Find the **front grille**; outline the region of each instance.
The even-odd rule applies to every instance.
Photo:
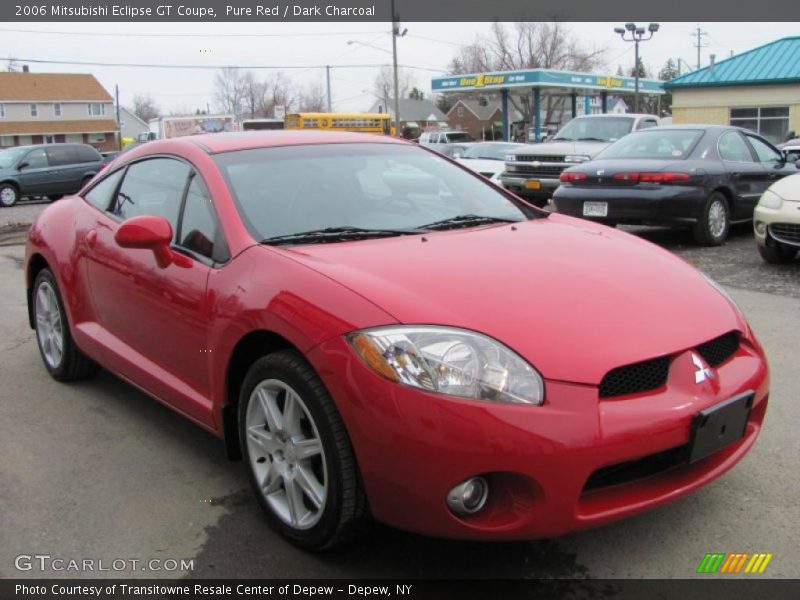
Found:
[[[603,378],[599,387],[599,394],[601,398],[631,394],[657,389],[666,384],[669,368],[670,358],[666,356],[616,368],[608,372]]]
[[[697,350],[711,367],[715,367],[721,364],[727,360],[738,350],[740,341],[738,332],[732,331],[698,346]]]
[[[545,178],[558,178],[561,173],[566,167],[560,166],[548,166],[542,165],[538,166],[517,164],[514,172]]]
[[[563,155],[544,155],[540,156],[534,155],[516,155],[516,161],[527,162],[532,162],[536,161],[546,163],[563,163],[565,156]]]
[[[774,223],[769,226],[769,232],[773,238],[780,242],[800,245],[800,224],[780,223]]]
[[[634,460],[604,467],[595,471],[589,478],[584,487],[584,492],[629,482],[645,478],[686,463],[689,455],[688,446],[684,445]]]

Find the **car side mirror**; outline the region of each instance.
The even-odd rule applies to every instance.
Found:
[[[173,236],[173,231],[170,223],[164,217],[149,215],[142,215],[127,220],[120,225],[114,236],[115,241],[121,248],[148,249],[153,252],[158,266],[163,269],[172,264],[182,267],[191,267],[191,261],[186,257],[173,251],[171,247]]]
[[[22,162],[17,165],[17,170],[21,170],[20,171],[29,166],[29,163],[27,162]]]

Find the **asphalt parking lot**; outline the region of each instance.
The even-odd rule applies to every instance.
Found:
[[[146,571],[98,572],[91,576],[318,577],[692,577],[706,552],[773,552],[765,577],[800,578],[797,543],[800,532],[800,471],[797,467],[800,444],[796,429],[800,414],[796,332],[800,330],[800,262],[778,266],[762,264],[748,228],[737,228],[728,244],[714,249],[693,247],[689,233],[657,229],[635,229],[641,235],[683,256],[726,286],[745,312],[767,351],[772,370],[772,392],[764,429],[753,451],[731,472],[693,495],[658,510],[614,525],[553,540],[496,544],[465,543],[431,539],[375,525],[366,537],[338,551],[317,555],[305,554],[284,542],[269,530],[247,486],[243,466],[226,461],[221,442],[105,371],[80,384],[64,385],[51,380],[42,366],[32,331],[27,326],[21,267],[23,246],[0,246],[0,456],[0,523],[4,524],[0,549],[0,577],[75,577],[79,573],[15,569],[15,556],[36,553],[71,559],[194,559],[193,572]],[[32,206],[19,206],[7,211],[34,210]]]

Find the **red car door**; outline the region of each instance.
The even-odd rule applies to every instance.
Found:
[[[159,157],[141,161],[129,166],[109,210],[97,217],[87,262],[92,300],[101,330],[99,336],[110,353],[109,360],[120,373],[198,421],[211,424],[209,357],[207,345],[208,306],[207,283],[211,267],[208,263],[190,258],[183,265],[173,264],[160,268],[151,250],[122,248],[115,242],[114,235],[123,220],[140,215],[157,215],[166,218],[176,232],[181,208],[193,171],[187,163],[176,159]]]

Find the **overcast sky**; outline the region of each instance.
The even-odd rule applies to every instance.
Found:
[[[190,23],[0,23],[0,58],[71,61],[210,66],[223,64],[289,66],[374,64],[391,62],[391,40],[388,23]],[[30,63],[31,72],[90,72],[113,94],[115,84],[119,85],[121,104],[128,105],[135,94],[150,94],[163,111],[213,107],[213,69],[166,69]],[[468,43],[489,30],[489,23],[409,23],[407,36],[398,40],[399,63],[411,66],[415,83],[429,95],[431,77],[444,70],[460,44]],[[701,51],[703,65],[707,65],[709,54],[714,53],[719,60],[782,37],[798,34],[798,22],[781,23],[701,23],[704,47]],[[656,73],[670,57],[681,58],[693,67],[696,63],[695,23],[663,23],[654,38],[640,46],[643,61],[648,69]],[[633,44],[622,42],[612,29],[620,23],[570,23],[566,26],[586,49],[604,50],[605,74],[615,74],[618,64],[627,69],[633,65]],[[333,110],[340,111],[366,110],[373,103],[372,90],[378,68],[339,68],[332,69]],[[317,80],[324,86],[324,68],[297,68],[282,71],[301,87]],[[351,39],[362,43],[348,44]]]

